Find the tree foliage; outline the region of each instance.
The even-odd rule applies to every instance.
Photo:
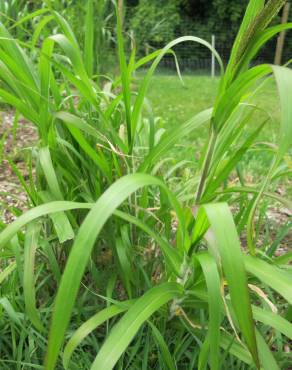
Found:
[[[230,48],[235,38],[237,29],[244,15],[248,0],[161,0],[126,0],[127,12],[127,28],[133,30],[136,42],[144,52],[149,50],[149,46],[154,48],[165,44],[175,37],[188,34],[203,37],[209,39],[211,34],[215,34],[218,41],[219,50],[224,59],[227,60],[230,53]],[[263,50],[264,60],[272,62],[275,48],[275,39],[272,45],[268,44]],[[197,57],[202,58],[207,55],[207,51],[203,51],[199,49],[195,52]],[[290,51],[288,46],[285,55],[289,56]],[[177,54],[183,56],[184,51],[180,50]],[[274,22],[279,22],[279,15]]]
[[[130,14],[129,27],[134,33],[135,38],[140,49],[146,49],[147,52],[150,47],[158,44],[167,42],[175,37],[175,32],[180,22],[180,18],[178,5],[178,1],[158,0],[154,0],[150,1],[146,0],[140,0],[138,4],[132,8]]]

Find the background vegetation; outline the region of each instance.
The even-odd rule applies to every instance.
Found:
[[[249,0],[235,0],[231,2],[227,0],[152,0],[148,1],[142,0],[123,0],[125,29],[135,40],[138,52],[143,55],[163,46],[176,37],[187,35],[196,35],[210,40],[212,34],[216,35],[218,51],[226,64],[239,26]],[[27,13],[48,5],[70,18],[70,22],[78,39],[82,43],[84,39],[84,23],[80,15],[85,14],[85,2],[78,0],[48,0],[20,1],[5,0],[1,2],[0,9],[4,22],[10,24]],[[102,31],[96,31],[107,34],[107,51],[112,56],[115,45],[114,33],[115,25],[113,14],[113,6],[110,1],[102,0],[94,4],[94,12],[95,22],[104,22]],[[196,61],[210,58],[210,54],[207,49],[188,43],[184,45],[179,45],[175,48],[178,57],[192,59]],[[262,48],[258,57],[261,61],[274,62],[276,39],[272,39],[267,45]],[[285,47],[283,60],[288,60],[292,50],[292,43],[288,40]],[[278,16],[273,19],[274,24],[279,23],[280,17]],[[292,21],[292,12],[290,12],[289,21]],[[111,56],[111,64],[116,60]],[[26,29],[27,37],[30,31]],[[19,29],[13,31],[20,33]],[[106,53],[102,53],[106,59]]]

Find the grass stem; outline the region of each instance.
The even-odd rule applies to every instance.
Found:
[[[209,143],[208,148],[204,162],[203,169],[198,189],[196,197],[196,204],[199,204],[204,190],[205,184],[208,174],[213,155],[216,143],[217,137],[217,135],[213,129],[211,129],[210,139]]]

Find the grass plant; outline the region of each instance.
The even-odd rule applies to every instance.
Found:
[[[96,40],[92,15],[93,0],[88,0],[84,48],[80,47],[72,28],[63,16],[48,5],[17,22],[16,27],[22,27],[36,16],[42,18],[30,39],[25,42],[14,38],[4,25],[0,24],[0,99],[38,128],[39,143],[32,151],[29,165],[37,171],[26,180],[15,171],[29,198],[29,209],[8,226],[2,225],[0,239],[2,270],[0,274],[1,292],[0,304],[1,368],[74,369],[110,370],[114,369],[289,369],[289,359],[284,347],[292,337],[291,310],[292,297],[290,260],[292,254],[274,255],[279,244],[261,245],[257,231],[262,219],[259,215],[267,201],[291,207],[291,200],[274,193],[275,183],[289,172],[286,159],[291,145],[292,89],[292,71],[287,67],[264,65],[252,67],[250,63],[264,44],[282,30],[292,28],[291,24],[269,26],[283,4],[283,0],[251,0],[233,47],[228,67],[224,68],[219,55],[205,40],[192,36],[182,37],[136,62],[134,43],[130,55],[125,52],[126,42],[118,16],[116,34],[120,75],[113,80],[94,77],[94,47]],[[221,75],[213,107],[202,110],[184,123],[162,130],[146,97],[151,79],[164,54],[173,52],[175,45],[186,41],[198,42],[214,52],[221,69]],[[276,81],[281,113],[277,145],[263,147],[271,152],[269,167],[259,186],[245,185],[240,169],[244,156],[258,145],[256,141],[271,117],[254,103],[254,96],[271,78]],[[173,162],[173,147],[204,128],[209,134],[195,166],[187,160]],[[150,63],[139,84],[133,89],[134,71]],[[241,182],[238,186],[229,186],[229,178],[235,174]],[[240,238],[246,232],[246,248],[241,247]],[[43,35],[42,43],[35,42]]]

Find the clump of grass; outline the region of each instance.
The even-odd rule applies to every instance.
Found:
[[[292,302],[291,275],[288,268],[289,254],[278,259],[273,255],[277,247],[262,250],[257,247],[254,217],[263,200],[271,199],[289,206],[291,202],[269,191],[291,143],[291,106],[286,98],[292,93],[292,72],[287,68],[264,65],[249,67],[250,62],[267,40],[292,24],[268,27],[283,1],[251,1],[234,45],[229,64],[225,71],[218,53],[205,41],[192,36],[182,37],[136,62],[134,45],[127,60],[120,21],[117,16],[117,36],[120,76],[105,85],[93,78],[92,52],[94,36],[91,12],[93,3],[88,0],[85,49],[81,50],[71,27],[59,13],[45,8],[22,20],[21,25],[36,15],[43,15],[42,28],[52,22],[58,31],[44,39],[40,48],[23,44],[13,38],[4,26],[0,25],[0,75],[1,81],[0,98],[38,127],[39,143],[33,154],[36,162],[36,180],[28,183],[17,173],[30,199],[31,208],[3,230],[0,236],[1,256],[4,267],[0,275],[2,317],[10,319],[0,323],[3,339],[1,367],[7,368],[11,365],[39,368],[43,362],[46,370],[57,368],[125,369],[170,368],[188,369],[251,368],[277,369],[287,367],[288,359],[283,350],[284,337],[292,338],[288,304]],[[163,133],[159,132],[146,96],[151,77],[163,56],[183,41],[194,41],[206,46],[214,53],[221,67],[221,79],[214,107],[201,112],[185,123]],[[282,116],[278,144],[265,178],[259,188],[243,185],[235,188],[228,186],[229,175],[235,170],[240,178],[239,162],[255,142],[270,116],[255,124],[252,117],[257,107],[248,103],[256,84],[263,83],[273,76],[277,82]],[[178,163],[164,171],[167,161],[167,154],[173,145],[204,125],[209,125],[210,135],[196,173],[186,181],[179,181],[171,186],[172,173],[190,164]],[[136,92],[132,91],[133,72],[148,62],[152,63]],[[241,250],[239,235],[245,228],[247,232],[248,250]],[[239,209],[234,219],[229,206]],[[24,46],[31,46],[32,53],[25,51]],[[36,36],[46,31],[38,27]],[[245,130],[250,123],[253,130]]]

